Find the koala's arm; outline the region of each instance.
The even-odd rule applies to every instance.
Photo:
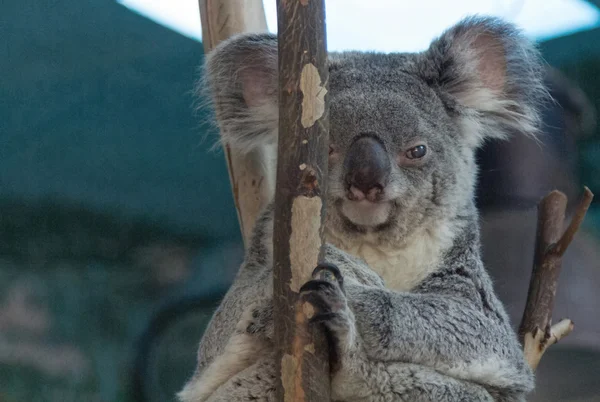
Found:
[[[490,280],[477,259],[468,265],[468,259],[452,264],[433,274],[411,293],[396,292],[388,289],[356,285],[346,286],[348,302],[356,318],[356,325],[364,344],[365,351],[369,359],[381,361],[400,361],[424,365],[455,378],[471,381],[512,394],[525,394],[533,389],[533,375],[525,361],[522,351],[503,308],[493,291]]]
[[[398,363],[366,362],[364,369],[360,376],[344,382],[343,387],[344,395],[336,394],[336,384],[332,383],[332,400],[336,402],[462,402],[468,401],[487,402],[495,401],[492,395],[479,385],[455,379],[439,373],[433,369],[417,365]],[[276,370],[275,358],[274,353],[264,355],[255,363],[228,380],[206,399],[207,402],[250,402],[254,401],[271,402],[276,402],[276,379],[279,374]]]
[[[344,252],[329,252],[327,256],[334,259],[335,263],[320,263],[313,273],[313,279],[305,284],[300,291],[300,298],[315,306],[315,322],[323,322],[331,337],[332,357],[332,380],[331,384],[332,400],[348,402],[381,402],[385,401],[440,402],[478,401],[483,402],[523,402],[522,395],[517,395],[492,387],[442,373],[435,369],[422,364],[415,364],[404,361],[386,361],[369,357],[361,334],[357,330],[355,313],[350,309],[347,290],[353,287],[380,286],[378,283],[365,285],[361,280],[361,275],[351,275],[362,267],[363,272],[372,272],[365,264],[348,256],[344,257]],[[348,264],[343,269],[336,264]]]
[[[202,400],[225,381],[250,365],[265,348],[265,343],[259,340],[254,341],[254,337],[244,333],[239,326],[245,312],[252,305],[261,303],[265,299],[269,300],[272,294],[271,248],[272,240],[272,205],[269,205],[255,223],[253,235],[243,263],[232,285],[213,316],[204,333],[199,346],[196,372],[179,394],[180,401],[195,402]]]
[[[523,353],[503,306],[494,293],[491,281],[480,260],[477,231],[473,223],[465,228],[453,247],[445,254],[440,263],[441,268],[432,274],[410,292],[396,292],[385,287],[366,263],[334,247],[327,246],[325,259],[339,268],[346,294],[343,298],[348,305],[352,317],[341,321],[352,321],[344,325],[351,331],[355,327],[366,355],[371,361],[412,363],[429,367],[449,376],[479,383],[509,393],[527,393],[533,388],[533,375],[524,358]]]

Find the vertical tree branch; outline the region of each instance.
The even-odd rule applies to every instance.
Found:
[[[329,401],[329,360],[325,335],[321,329],[307,324],[312,314],[310,305],[300,305],[298,298],[299,288],[308,281],[320,258],[323,238],[323,222],[325,215],[326,180],[328,169],[328,122],[325,98],[328,75],[325,32],[324,0],[278,0],[279,102],[279,137],[275,205],[274,250],[274,279],[275,337],[279,354],[278,363],[281,375],[278,381],[278,400],[287,402]]]
[[[246,154],[241,154],[225,147],[225,155],[236,208],[243,237],[246,244],[251,234],[254,223],[259,213],[271,199],[273,192],[273,166],[268,165],[270,161],[274,159],[269,148],[264,147]],[[222,41],[236,34],[246,32],[267,32],[267,25],[262,0],[199,0],[202,28],[202,40],[206,54]]]
[[[519,330],[519,337],[523,345],[526,358],[532,369],[536,369],[543,354],[547,348],[569,334],[573,329],[573,324],[568,318],[552,326],[552,314],[559,275],[561,269],[562,257],[582,222],[593,197],[591,191],[585,186],[583,198],[577,208],[571,223],[563,234],[563,227],[567,202],[566,196],[558,191],[553,191],[541,200],[538,206],[538,217],[534,265],[525,309]]]

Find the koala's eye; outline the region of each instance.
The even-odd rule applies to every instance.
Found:
[[[336,150],[335,147],[331,144],[329,146],[329,153],[330,157]]]
[[[408,159],[418,159],[422,158],[426,155],[427,151],[427,147],[424,145],[418,145],[414,147],[408,150],[407,150],[405,154]]]
[[[400,167],[404,167],[409,168],[422,166],[426,161],[430,159],[432,152],[428,152],[428,147],[424,141],[413,143],[413,144],[410,148],[402,150],[397,154],[397,162]]]

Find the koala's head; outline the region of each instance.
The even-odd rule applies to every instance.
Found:
[[[417,228],[426,228],[442,220],[473,214],[473,191],[477,173],[474,161],[475,150],[488,138],[502,138],[515,131],[535,136],[539,118],[538,107],[546,92],[542,84],[541,62],[533,45],[513,26],[497,19],[476,17],[467,19],[446,31],[425,52],[389,54],[355,52],[330,54],[329,98],[330,108],[328,223],[348,233],[386,232],[396,239],[409,235]],[[219,46],[207,59],[207,75],[224,141],[243,151],[276,139],[278,126],[277,40],[272,34],[238,36]]]

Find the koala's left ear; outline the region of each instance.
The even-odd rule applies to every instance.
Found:
[[[470,143],[476,147],[484,139],[489,137],[504,138],[511,132],[518,131],[534,136],[539,128],[540,118],[540,107],[547,94],[542,82],[542,62],[536,47],[516,27],[499,19],[486,17],[472,17],[464,20],[448,30],[432,43],[429,49],[422,54],[419,63],[419,74],[429,83],[440,91],[450,109],[455,111]]]

